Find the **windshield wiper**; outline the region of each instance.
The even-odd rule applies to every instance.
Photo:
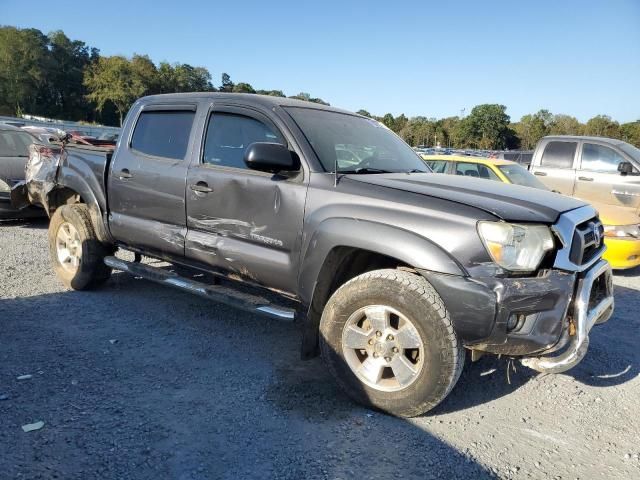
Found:
[[[414,169],[406,171],[406,173],[428,173],[428,171],[417,169]]]
[[[367,167],[362,167],[364,168],[359,168],[351,170],[339,170],[338,173],[341,174],[365,174],[386,173],[395,173],[390,171],[382,169],[373,168]]]

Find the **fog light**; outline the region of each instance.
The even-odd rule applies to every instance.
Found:
[[[509,318],[507,324],[507,332],[512,332],[521,329],[524,324],[526,320],[526,315],[522,314],[512,314]]]

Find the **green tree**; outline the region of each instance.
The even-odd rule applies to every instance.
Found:
[[[84,42],[70,39],[61,31],[55,31],[48,34],[48,52],[46,64],[46,74],[44,84],[40,90],[38,98],[39,113],[51,117],[79,120],[87,120],[88,106],[85,98],[86,89],[83,83],[83,77],[85,68],[98,58],[99,53],[97,49],[89,48]]]
[[[620,126],[621,139],[636,146],[636,147],[640,148],[640,120],[633,122],[625,123]]]
[[[232,92],[237,93],[249,93],[253,94],[256,93],[256,92],[250,84],[241,82],[242,83],[235,84],[232,90]]]
[[[141,95],[146,95],[160,93],[160,80],[157,68],[151,59],[146,55],[140,55],[134,54],[130,62],[131,73],[132,73],[135,83],[143,88]]]
[[[474,107],[469,115],[462,120],[461,125],[461,132],[468,142],[477,148],[484,149],[501,149],[506,147],[511,134],[509,127],[510,117],[506,113],[506,108],[504,105],[492,104],[483,104]]]
[[[123,56],[113,56],[111,57],[100,57],[98,61],[90,66],[85,73],[84,83],[88,90],[87,98],[95,103],[98,111],[102,111],[107,103],[112,103],[118,113],[121,126],[124,115],[128,110],[133,102],[144,93],[148,86],[143,83],[140,76],[135,74],[130,61]]]
[[[597,115],[586,122],[584,131],[585,135],[589,135],[613,138],[620,138],[621,135],[619,123],[614,121],[608,115]]]
[[[289,98],[301,100],[309,102],[316,103],[324,105],[329,105],[329,103],[328,103],[323,100],[319,98],[313,97],[308,93],[304,92],[300,92],[299,94],[292,96],[289,97]]]
[[[356,113],[363,116],[369,117],[371,118],[372,116],[367,110],[361,109],[356,112]]]
[[[542,110],[532,115],[524,115],[518,123],[512,125],[513,130],[519,139],[520,147],[526,149],[533,149],[539,140],[544,136],[548,135],[553,121],[553,115],[547,110]]]
[[[271,96],[280,97],[286,97],[286,95],[280,90],[257,90],[256,93],[258,94]]]
[[[230,92],[233,90],[234,84],[231,80],[231,78],[229,74],[225,73],[223,73],[221,77],[221,84],[219,88],[219,91],[224,92]]]
[[[6,113],[14,114],[21,110],[31,113],[38,113],[37,102],[41,89],[45,84],[47,76],[48,48],[48,39],[37,29],[18,29],[14,27],[1,27],[0,32],[0,110]]]
[[[563,114],[555,114],[549,128],[549,135],[580,135],[583,133],[584,127],[575,117]]]

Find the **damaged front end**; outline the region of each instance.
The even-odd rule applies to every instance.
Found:
[[[49,211],[48,200],[48,195],[56,186],[58,171],[65,153],[63,146],[48,146],[37,144],[32,144],[29,148],[29,158],[26,164],[25,171],[25,180],[20,182],[13,186],[11,193],[11,203],[14,208],[19,209],[23,209],[30,205],[38,205],[43,207],[47,212]]]

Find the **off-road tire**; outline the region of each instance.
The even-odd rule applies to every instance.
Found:
[[[73,204],[71,205],[64,205],[56,209],[51,218],[48,231],[50,257],[56,274],[66,287],[76,290],[88,290],[96,288],[108,280],[113,270],[104,264],[104,257],[113,253],[114,248],[100,242],[95,233],[90,217],[89,208],[84,204]],[[70,271],[62,266],[58,258],[56,240],[58,229],[66,222],[70,223],[78,232],[82,247],[80,263],[75,271]]]
[[[422,276],[401,270],[386,269],[373,271],[357,276],[339,288],[328,301],[322,315],[320,325],[320,346],[322,355],[330,371],[340,386],[348,395],[361,404],[398,416],[411,417],[422,414],[434,408],[450,393],[458,380],[463,368],[465,355],[463,346],[455,332],[447,310],[441,298],[432,286]],[[350,316],[359,309],[370,305],[387,305],[406,316],[414,325],[420,335],[424,348],[423,366],[415,381],[402,390],[387,392],[372,388],[359,379],[346,362],[342,346],[342,337],[344,326]]]

